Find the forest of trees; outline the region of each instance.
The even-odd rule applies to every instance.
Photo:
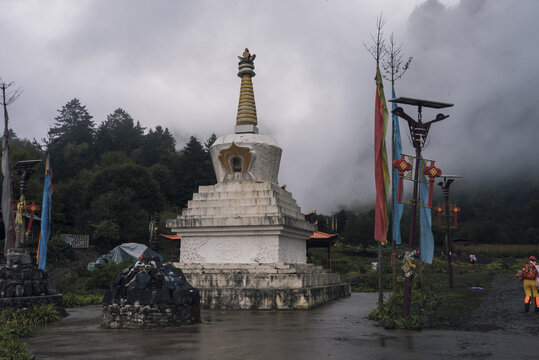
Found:
[[[161,216],[162,222],[177,215],[200,185],[215,184],[215,178],[208,149],[216,139],[215,134],[210,134],[204,143],[192,135],[183,149],[176,150],[174,138],[168,129],[160,126],[146,130],[123,109],[116,109],[98,127],[84,105],[74,98],[61,108],[42,144],[17,137],[13,132],[10,147],[11,164],[24,160],[46,158],[46,143],[50,143],[50,155],[54,186],[52,221],[53,234],[70,233],[91,234],[94,243],[109,247],[122,242],[145,242],[148,238],[148,223],[155,212]],[[498,184],[455,186],[450,200],[463,209],[459,217],[459,227],[452,238],[484,243],[539,243],[539,181],[530,179]],[[332,215],[319,214],[314,217],[321,232],[338,232],[345,244],[367,246],[374,243],[372,239],[374,216],[373,206],[366,206],[362,210],[344,209]],[[26,195],[27,201],[41,204],[44,167],[44,161],[36,167],[36,173],[30,180]],[[404,244],[408,241],[408,210],[406,206],[401,228]],[[437,227],[437,216],[433,214],[433,228],[436,244],[442,244],[443,234]],[[18,177],[13,175],[14,198],[18,197]],[[434,203],[442,203],[439,197]],[[441,196],[437,188],[435,195]]]
[[[148,226],[152,213],[160,214],[163,220],[174,217],[187,202],[199,185],[215,184],[215,178],[208,149],[217,138],[213,133],[203,144],[193,135],[182,150],[176,150],[174,138],[168,129],[158,126],[147,131],[124,110],[119,108],[112,113],[97,128],[91,115],[76,97],[61,108],[43,143],[50,143],[50,161],[53,172],[53,200],[52,223],[53,233],[70,233],[91,234],[94,241],[110,246],[123,242],[144,242],[148,237]],[[11,165],[20,160],[46,159],[46,145],[19,138],[11,131],[10,153]],[[41,203],[45,161],[41,162],[29,182],[26,196],[27,202]],[[14,173],[13,180],[14,198],[18,198],[18,177]]]

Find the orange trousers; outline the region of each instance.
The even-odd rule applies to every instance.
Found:
[[[539,295],[537,287],[535,285],[535,280],[525,279],[523,281],[523,287],[526,295],[524,301],[526,304],[530,302],[532,295],[535,299],[536,305],[536,307],[539,307]]]

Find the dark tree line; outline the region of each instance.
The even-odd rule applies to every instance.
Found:
[[[215,178],[208,149],[217,138],[213,133],[204,144],[192,135],[183,149],[175,150],[176,142],[169,130],[160,126],[147,130],[124,110],[119,108],[112,113],[98,127],[84,105],[74,98],[61,108],[44,142],[50,143],[50,161],[53,172],[54,193],[53,198],[52,225],[53,233],[71,233],[92,234],[97,242],[109,246],[128,241],[144,242],[148,237],[148,224],[153,213],[161,214],[163,227],[166,218],[174,217],[187,202],[200,185],[215,184]],[[19,160],[36,159],[46,159],[45,146],[14,136],[11,145],[12,164]],[[30,180],[26,196],[28,202],[33,201],[40,204],[44,169],[44,160]],[[18,178],[14,176],[15,196],[18,196]]]
[[[522,244],[539,244],[539,181],[531,177],[524,179],[520,177],[515,179],[488,185],[482,184],[454,184],[449,202],[462,208],[457,218],[458,229],[452,230],[452,239],[477,243]],[[345,244],[363,247],[376,244],[372,238],[374,222],[374,210],[369,208],[361,210],[342,210],[330,216],[316,215],[319,230],[330,233],[339,232],[341,241]],[[444,230],[438,228],[438,215],[433,211],[432,216],[432,228],[436,247],[442,249],[444,242]],[[408,244],[410,207],[405,205],[401,226],[401,234],[404,248]],[[435,193],[434,204],[444,204],[440,193]],[[419,244],[418,234],[416,230],[415,244]],[[450,222],[454,223],[454,217],[450,216]],[[332,222],[336,224],[332,229]]]
[[[54,233],[76,233],[93,234],[97,242],[109,246],[128,241],[145,242],[148,237],[148,224],[152,214],[160,213],[162,221],[176,216],[200,185],[210,185],[216,182],[208,150],[217,138],[213,133],[203,144],[193,135],[182,150],[176,150],[175,140],[169,130],[160,126],[146,130],[123,109],[116,109],[98,127],[84,105],[74,98],[61,108],[44,142],[51,142],[50,151],[54,191],[53,199],[52,226]],[[459,225],[452,238],[481,243],[539,243],[539,181],[529,177],[490,185],[461,184],[452,188],[451,203],[456,203],[462,210],[458,218]],[[342,243],[363,247],[374,244],[373,235],[374,212],[371,207],[360,210],[342,210],[330,216],[318,214],[313,217],[321,232],[339,232]],[[34,141],[19,138],[11,131],[10,154],[12,166],[19,160],[46,159],[44,148]],[[27,201],[41,204],[44,168],[44,160],[29,181],[26,195]],[[405,206],[401,227],[403,243],[408,243],[409,207]],[[433,230],[437,247],[443,245],[443,232],[437,228],[437,217],[433,212]],[[14,174],[13,184],[14,198],[18,199],[18,177]],[[442,203],[441,195],[436,188],[434,204]]]

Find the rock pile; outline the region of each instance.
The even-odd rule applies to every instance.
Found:
[[[200,298],[198,290],[192,287],[186,280],[181,270],[168,263],[162,263],[158,257],[144,258],[125,269],[117,276],[112,285],[105,294],[103,301],[102,327],[111,328],[149,328],[174,326],[200,323]]]
[[[23,297],[35,296],[52,295],[57,294],[56,285],[52,280],[48,279],[45,271],[35,268],[31,263],[29,255],[25,254],[18,254],[16,255],[8,256],[8,264],[0,267],[0,298]]]

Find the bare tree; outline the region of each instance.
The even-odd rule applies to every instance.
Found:
[[[8,84],[4,83],[0,78],[0,88],[2,91],[2,98],[0,103],[3,107],[4,112],[5,130],[5,136],[8,136],[8,119],[7,106],[11,104],[21,95],[22,91],[19,89],[10,92],[9,89],[13,84],[13,82]]]
[[[9,160],[9,140],[9,121],[7,109],[7,106],[11,104],[20,96],[21,92],[19,89],[11,92],[6,92],[13,83],[7,84],[0,79],[0,88],[2,91],[0,103],[3,106],[5,127],[4,131],[2,147],[3,152],[2,157],[2,173],[4,177],[2,184],[2,197],[1,201],[2,217],[4,223],[5,233],[4,253],[6,253],[8,249],[16,246],[16,240],[15,225],[12,206],[13,202],[12,183],[11,167]]]
[[[383,18],[383,12],[377,19],[376,28],[377,30],[375,35],[371,33],[371,38],[373,42],[372,46],[367,46],[364,42],[363,44],[365,48],[371,55],[375,60],[378,65],[383,59],[387,53],[387,49],[385,40],[383,34],[382,29],[386,22],[386,19]]]
[[[414,57],[410,57],[404,63],[402,52],[402,43],[397,46],[392,33],[390,36],[389,46],[387,48],[387,57],[384,58],[382,62],[382,67],[384,71],[383,77],[394,85],[395,81],[401,78],[408,69],[413,58]]]

